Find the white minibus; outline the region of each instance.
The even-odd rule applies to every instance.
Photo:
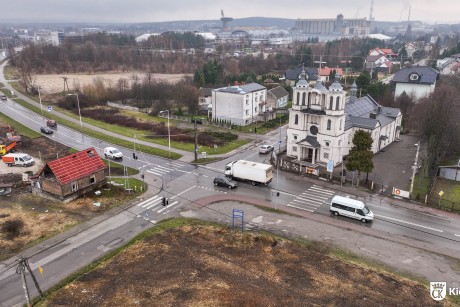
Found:
[[[363,202],[346,197],[334,196],[331,201],[330,208],[330,212],[336,215],[341,215],[361,220],[363,222],[372,221],[374,216],[374,215],[371,211]]]

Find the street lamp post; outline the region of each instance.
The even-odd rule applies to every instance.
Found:
[[[45,119],[45,118],[43,114],[42,100],[41,99],[40,87],[37,83],[36,87],[37,86],[38,93],[39,95],[39,99],[41,111],[41,114],[43,118],[44,121]]]
[[[168,150],[169,160],[170,158],[171,142],[170,135],[170,131],[169,114],[169,110],[165,110],[160,112],[160,113],[163,114],[166,112],[167,112],[167,118],[168,134]]]
[[[76,94],[66,94],[69,96],[76,96],[77,98],[77,103],[79,115],[79,118],[81,131],[82,141],[83,139],[83,127],[82,123],[81,112],[79,102],[79,98],[78,93],[74,93]]]

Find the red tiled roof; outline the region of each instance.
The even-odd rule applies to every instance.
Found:
[[[93,147],[82,151],[81,151],[47,163],[47,164],[57,179],[61,184],[66,184],[92,174],[96,172],[106,168],[106,166]]]
[[[339,75],[339,76],[343,76],[343,73],[342,68],[330,68],[326,66],[323,68],[321,68],[320,72],[320,76],[329,76],[331,71],[335,70]]]

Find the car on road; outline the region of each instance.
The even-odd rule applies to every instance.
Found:
[[[224,177],[217,177],[215,178],[214,179],[214,185],[216,186],[220,186],[227,187],[230,189],[236,188],[238,183],[228,178]]]
[[[108,147],[104,148],[104,155],[106,158],[117,159],[122,159],[123,157],[123,153],[116,148],[114,147]]]
[[[46,126],[42,126],[40,129],[41,132],[47,134],[53,134],[53,130],[50,128]]]
[[[46,125],[49,127],[55,128],[56,126],[57,128],[57,124],[56,120],[55,120],[50,119],[46,121]]]
[[[7,100],[7,96],[5,95],[0,95],[0,99],[3,100]]]
[[[264,154],[268,153],[274,150],[274,147],[270,145],[264,144],[259,147],[259,153]]]

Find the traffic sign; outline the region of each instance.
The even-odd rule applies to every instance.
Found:
[[[52,111],[52,106],[48,106],[47,110],[50,112]]]

